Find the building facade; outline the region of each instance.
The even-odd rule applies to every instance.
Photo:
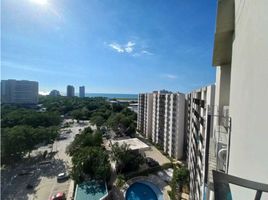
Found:
[[[224,0],[226,1],[218,1],[218,7],[213,55],[213,64],[216,68],[216,103],[219,108],[219,112],[223,115],[228,113],[231,121],[231,132],[226,150],[226,168],[224,171],[226,174],[261,183],[268,184],[268,162],[267,155],[268,151],[266,146],[268,141],[267,126],[267,118],[268,108],[265,104],[268,100],[268,92],[267,88],[268,84],[268,61],[267,57],[268,47],[268,42],[267,38],[268,32],[268,17],[267,13],[268,5],[268,1],[264,0],[256,1]],[[254,198],[256,191],[236,186],[231,186],[232,195],[233,199],[245,199]],[[262,194],[262,199],[268,199],[267,192]],[[222,196],[227,194],[219,194]]]
[[[20,80],[14,80],[8,79],[10,80],[1,80],[1,103],[14,104],[37,104],[38,102],[38,82],[34,81]]]
[[[74,97],[75,95],[75,90],[74,86],[70,85],[68,85],[67,88],[67,97]]]
[[[138,95],[138,107],[137,122],[137,129],[140,133],[144,135],[143,130],[144,132],[144,112],[145,98],[145,94],[142,93]]]
[[[152,142],[158,145],[162,148],[163,148],[164,144],[164,134],[165,116],[165,108],[166,102],[165,104],[166,98],[166,94],[168,94],[172,93],[165,90],[160,90],[162,91],[154,91],[153,94],[153,102],[152,121]]]
[[[137,128],[140,133],[145,137],[148,139],[151,139],[152,131],[152,109],[153,103],[152,105],[153,95],[150,93],[141,93],[143,94],[139,94],[138,101],[138,113]]]
[[[181,93],[174,93],[163,90],[161,91],[154,91],[153,93],[149,93],[139,94],[138,119],[138,128],[139,132],[149,139],[154,143],[158,145],[170,156],[176,159],[181,159],[183,156],[184,130],[184,117],[185,95]]]
[[[185,95],[181,93],[171,93],[165,95],[165,112],[164,117],[165,115],[164,126],[164,142],[163,146],[164,152],[168,153],[169,156],[174,158],[177,159],[182,159],[183,155],[184,135],[184,123]]]
[[[211,120],[209,118],[209,110],[211,106],[214,106],[215,94],[215,85],[209,85],[211,86],[204,87],[194,91],[187,95],[186,112],[187,112],[186,117],[187,115],[186,122],[187,120],[186,130],[188,145],[186,154],[188,155],[187,157],[188,167],[190,174],[190,199],[194,199],[196,200],[203,199],[206,193],[206,185],[208,173],[208,165],[209,157],[208,159],[209,149],[209,139],[210,135],[213,131],[213,124],[211,124]]]
[[[153,100],[153,94],[149,93],[147,93],[145,94],[144,105],[144,128],[143,132],[145,136],[147,139],[151,139],[152,137],[152,116]]]
[[[80,86],[79,89],[79,96],[80,98],[84,98],[85,96],[85,86]]]

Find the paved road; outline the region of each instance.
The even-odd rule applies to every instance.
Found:
[[[12,200],[37,200],[47,200],[51,195],[55,194],[60,191],[63,192],[68,193],[70,183],[70,179],[64,182],[58,183],[56,178],[57,174],[70,170],[71,164],[71,159],[65,152],[67,146],[73,141],[76,134],[80,132],[79,129],[82,130],[89,125],[88,123],[80,124],[75,123],[68,128],[66,128],[71,130],[71,133],[65,134],[68,138],[64,140],[57,141],[53,144],[52,148],[48,146],[39,148],[38,150],[33,152],[32,155],[38,154],[38,152],[47,150],[49,152],[54,152],[49,160],[51,163],[43,165],[38,164],[36,160],[31,159],[31,162],[22,162],[16,165],[11,169],[2,170],[1,179],[1,199]],[[31,174],[20,176],[16,176],[21,170],[26,168],[31,168]],[[26,185],[29,183],[34,185],[34,189],[30,190],[26,189]],[[63,129],[61,132],[64,133]]]

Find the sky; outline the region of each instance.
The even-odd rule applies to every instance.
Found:
[[[87,93],[137,93],[163,89],[182,92],[186,93],[203,86],[215,83],[215,70],[212,66],[212,54],[215,28],[216,0],[98,0],[1,0],[1,79],[35,80],[39,82],[39,93],[46,93],[53,89],[66,92],[66,85],[74,85],[77,92],[79,86],[84,85]]]

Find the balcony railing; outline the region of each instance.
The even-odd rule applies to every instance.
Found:
[[[231,191],[230,186],[229,184],[233,184],[241,187],[250,189],[256,191],[256,194],[254,200],[260,200],[263,192],[264,192],[268,193],[268,184],[260,183],[234,176],[217,171],[213,170],[213,174],[214,190],[215,200],[232,200],[232,195]]]

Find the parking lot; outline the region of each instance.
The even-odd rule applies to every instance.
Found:
[[[61,135],[65,136],[65,138],[55,141],[53,145],[43,146],[36,150],[31,153],[31,159],[26,158],[18,164],[14,164],[13,168],[1,170],[1,199],[11,200],[15,199],[22,200],[32,200],[36,199],[41,200],[45,200],[49,199],[51,195],[55,194],[58,192],[65,192],[67,195],[69,188],[71,179],[65,181],[57,182],[57,175],[62,172],[68,172],[71,167],[71,159],[65,152],[67,147],[74,139],[75,135],[81,131],[90,124],[87,121],[83,124],[74,123],[69,127],[61,130]],[[49,152],[46,159],[42,159],[42,156],[37,156],[45,151]],[[27,185],[33,186],[33,188],[28,188],[27,190]],[[68,134],[67,132],[66,130],[70,130]]]

